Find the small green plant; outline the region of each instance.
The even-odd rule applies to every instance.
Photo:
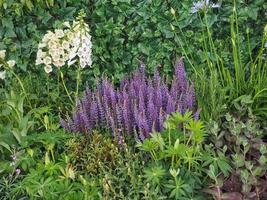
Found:
[[[24,199],[23,196],[24,195],[18,196],[16,193],[13,193],[14,187],[15,189],[18,183],[21,179],[22,178],[20,174],[21,172],[21,170],[19,169],[15,169],[17,170],[14,170],[10,173],[6,175],[1,176],[0,181],[0,199],[3,200],[13,200],[18,199],[19,196],[20,198],[20,199]]]
[[[149,153],[155,166],[152,165],[145,170],[145,175],[147,183],[149,183],[152,188],[160,194],[165,194],[172,199],[188,199],[192,197],[197,198],[202,197],[198,193],[200,189],[206,183],[199,180],[207,176],[203,172],[201,165],[203,164],[204,158],[203,144],[205,136],[204,126],[202,122],[194,119],[191,112],[187,112],[183,115],[179,113],[172,113],[166,120],[164,124],[165,130],[161,133],[153,133],[150,138],[138,143],[137,146],[141,150]],[[165,172],[170,170],[170,174]]]
[[[225,173],[220,173],[220,171],[224,172],[222,168],[225,168],[225,164],[221,163],[222,167],[217,167],[213,163],[209,171],[209,175],[214,181],[213,189],[208,191],[218,200],[225,199],[256,199],[258,200],[266,198],[266,190],[267,156],[267,144],[264,138],[266,137],[266,126],[253,115],[249,105],[251,97],[244,96],[238,100],[233,102],[238,112],[228,113],[223,117],[221,127],[219,127],[217,123],[213,122],[209,125],[210,134],[210,138],[215,147],[215,150],[219,155],[222,151],[230,160],[232,171],[231,169],[231,174]]]
[[[28,135],[29,131],[34,127],[35,122],[33,119],[33,112],[31,112],[25,113],[24,108],[24,103],[25,95],[19,94],[12,90],[9,94],[6,91],[6,95],[4,99],[0,104],[1,111],[0,116],[0,135],[1,139],[0,146],[0,151],[4,152],[4,149],[10,151],[12,150],[10,149],[12,145],[16,146],[22,143],[24,137]]]
[[[70,161],[69,156],[64,153],[65,143],[71,136],[66,134],[62,131],[60,132],[47,132],[35,134],[26,137],[19,150],[13,157],[17,156],[15,166],[19,168],[23,176],[10,190],[14,197],[23,197],[27,199],[66,199],[70,200],[74,199],[99,199],[98,187],[95,181],[89,180],[87,176],[80,175]]]
[[[67,151],[72,161],[73,165],[77,166],[79,171],[93,175],[99,174],[104,168],[111,169],[115,170],[118,163],[119,155],[121,150],[119,144],[113,139],[98,133],[99,132],[93,132],[88,138],[80,137],[76,137],[72,139],[67,142]]]

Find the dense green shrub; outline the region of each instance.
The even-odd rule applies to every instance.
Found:
[[[210,142],[214,145],[216,153],[221,154],[223,151],[229,159],[231,164],[231,174],[222,174],[217,168],[211,167],[209,175],[214,180],[214,184],[206,191],[213,195],[215,199],[221,199],[222,195],[226,199],[232,200],[233,199],[237,200],[246,199],[250,200],[255,199],[266,199],[267,197],[266,183],[267,147],[266,139],[267,133],[266,125],[253,115],[249,106],[250,105],[243,100],[240,102],[234,102],[237,107],[238,112],[231,112],[222,117],[222,125],[220,126],[214,121],[210,123],[208,127],[210,138]]]
[[[165,129],[160,133],[153,133],[151,137],[137,144],[140,149],[141,150],[150,154],[151,160],[144,171],[145,182],[150,184],[150,187],[159,195],[164,194],[167,199],[206,199],[204,195],[201,193],[201,189],[205,187],[207,175],[204,171],[203,164],[210,152],[205,153],[203,148],[204,144],[205,134],[204,126],[202,122],[193,118],[191,112],[187,112],[183,115],[177,112],[170,115],[166,120],[164,125]]]
[[[170,72],[172,67],[172,62],[175,57],[184,53],[178,41],[178,37],[185,48],[197,65],[201,66],[206,59],[202,43],[204,39],[202,32],[205,31],[205,27],[198,16],[202,14],[191,14],[191,8],[194,1],[163,1],[159,0],[147,1],[140,0],[136,1],[124,0],[107,1],[105,0],[85,0],[77,2],[73,0],[55,1],[39,1],[27,0],[24,4],[13,0],[4,0],[0,5],[1,24],[0,31],[0,48],[10,49],[11,53],[11,57],[16,59],[18,66],[24,70],[29,69],[34,71],[37,69],[33,65],[38,44],[43,34],[53,26],[59,26],[60,22],[73,19],[78,10],[82,8],[87,12],[88,20],[91,27],[91,32],[93,40],[93,47],[94,61],[93,70],[87,70],[87,74],[93,74],[98,75],[100,71],[113,75],[116,79],[120,79],[124,73],[136,68],[140,60],[145,61],[150,69],[159,64],[164,66],[164,72]],[[247,51],[246,34],[246,29],[252,34],[251,39],[251,50],[258,46],[260,33],[264,25],[265,13],[267,5],[264,0],[250,1],[239,0],[237,5],[240,18],[240,24],[247,24],[244,26],[240,27],[240,31],[243,59],[250,58]],[[209,14],[207,20],[210,27],[214,27],[213,35],[216,37],[215,44],[219,49],[222,49],[222,55],[227,61],[229,57],[230,48],[229,44],[230,30],[229,18],[231,14],[233,4],[231,0],[227,0],[222,2],[221,8],[213,10]],[[170,12],[171,6],[176,10],[178,19],[175,21]],[[171,29],[170,23],[181,30],[175,35]]]

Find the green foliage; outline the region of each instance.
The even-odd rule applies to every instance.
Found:
[[[0,170],[0,199],[97,199],[180,199],[209,199],[202,190],[219,200],[262,199],[266,198],[266,169],[267,161],[266,128],[260,119],[266,119],[266,50],[265,46],[267,31],[262,35],[265,24],[267,3],[263,0],[240,0],[236,2],[231,0],[220,1],[221,8],[192,14],[191,9],[194,1],[158,0],[143,1],[115,0],[111,1],[101,0],[65,1],[41,0],[0,0],[0,49],[8,49],[8,59],[15,59],[18,67],[11,70],[5,81],[1,81],[0,104],[0,149],[1,153]],[[59,113],[69,110],[71,106],[64,91],[64,86],[59,84],[61,76],[55,73],[45,77],[42,68],[37,68],[34,63],[38,43],[46,31],[60,27],[63,21],[73,20],[80,8],[85,10],[91,30],[93,45],[93,67],[84,71],[84,81],[94,84],[99,75],[105,73],[115,81],[134,68],[142,61],[146,63],[149,73],[157,64],[164,65],[161,69],[168,78],[172,70],[172,63],[177,56],[185,56],[188,73],[195,72],[194,76],[198,102],[203,119],[209,123],[207,127],[208,137],[201,121],[194,120],[191,113],[187,112],[183,115],[174,112],[165,122],[165,130],[161,133],[153,133],[151,138],[137,144],[138,149],[124,143],[120,145],[113,139],[96,132],[87,137],[66,134],[58,129]],[[62,72],[69,91],[74,91],[75,71],[62,67]],[[172,7],[175,13],[169,12]]]
[[[32,117],[33,113],[31,112],[25,113],[24,108],[24,104],[25,96],[15,92],[16,91],[12,91],[9,93],[6,92],[5,97],[1,103],[0,105],[1,109],[0,118],[0,135],[1,139],[0,146],[0,151],[4,152],[4,149],[11,151],[11,146],[13,145],[17,145],[22,143],[23,137],[27,136],[28,132],[32,129],[35,123]]]
[[[115,140],[107,136],[94,132],[88,137],[76,137],[69,140],[66,144],[67,149],[66,153],[69,155],[71,163],[74,166],[78,173],[89,176],[98,183],[101,188],[101,195],[103,199],[138,199],[142,194],[144,184],[141,175],[143,166],[139,155],[131,152],[125,144],[123,146],[119,146]]]
[[[223,122],[220,128],[216,122],[211,122],[209,130],[211,130],[210,134],[210,138],[215,147],[215,152],[222,154],[221,149],[230,160],[232,170],[231,171],[231,175],[227,173],[220,174],[223,169],[218,170],[214,164],[211,165],[209,175],[215,182],[214,189],[208,192],[214,195],[217,199],[221,199],[218,197],[224,195],[226,199],[244,199],[262,199],[266,198],[266,189],[264,186],[266,183],[266,178],[267,150],[266,152],[267,144],[264,138],[266,135],[266,126],[255,117],[248,106],[249,104],[234,102],[239,109],[239,112],[227,113],[222,120]],[[229,198],[234,192],[236,196]],[[222,167],[225,168],[224,164],[221,163]],[[229,168],[227,165],[225,169]]]
[[[2,194],[9,192],[9,195],[3,197],[3,199],[10,199],[9,197],[16,199],[70,199],[68,200],[77,199],[99,199],[98,191],[96,183],[93,181],[89,181],[87,177],[82,176],[76,173],[76,169],[71,163],[69,158],[66,154],[62,153],[66,139],[70,137],[63,132],[46,132],[40,134],[40,133],[26,137],[25,138],[23,145],[13,156],[12,166],[15,165],[14,167],[21,170],[22,175],[15,174],[15,169],[6,178],[4,175],[0,182],[3,188],[0,192]],[[17,178],[19,175],[19,181]]]
[[[77,12],[82,8],[87,8],[86,10],[93,40],[93,44],[94,64],[92,69],[85,71],[89,76],[98,75],[102,72],[113,75],[115,80],[122,78],[124,72],[128,72],[137,66],[141,60],[148,64],[148,68],[152,68],[159,64],[164,66],[163,72],[171,73],[172,63],[174,59],[184,53],[180,45],[177,49],[176,43],[180,40],[186,51],[199,68],[205,67],[207,58],[203,46],[203,40],[208,40],[207,36],[203,35],[202,31],[206,32],[205,26],[201,21],[197,14],[191,14],[191,8],[194,1],[163,1],[159,0],[147,1],[140,0],[136,1],[123,1],[85,0],[77,2],[73,0],[67,1],[54,1],[50,0],[42,1],[29,0],[21,2],[10,0],[2,0],[0,4],[1,15],[0,44],[0,48],[10,49],[13,58],[17,61],[19,67],[23,70],[30,70],[36,72],[42,71],[33,66],[37,49],[37,45],[43,34],[54,26],[60,26],[60,22],[72,20]],[[250,40],[251,42],[250,48],[252,52],[259,44],[260,31],[264,25],[264,13],[267,6],[264,0],[250,1],[242,1],[238,2],[237,7],[240,17],[240,24],[246,24],[246,26],[240,28],[240,39],[242,54],[242,58],[249,59],[249,54],[245,40],[246,38],[245,29],[253,30],[253,35]],[[218,48],[222,49],[222,56],[228,61],[231,45],[228,39],[231,35],[228,22],[232,9],[232,0],[227,0],[222,2],[221,8],[216,10],[211,11],[207,17],[207,23],[209,27],[213,26],[213,36],[216,36],[214,43]],[[170,12],[171,6],[176,10],[177,20],[174,20]],[[176,36],[171,29],[170,23],[179,30]],[[209,52],[210,58],[214,60],[213,52]],[[220,27],[224,27],[223,31]]]
[[[150,164],[151,166],[144,171],[145,173],[146,182],[149,183],[151,188],[159,194],[163,194],[170,199],[189,199],[193,197],[197,199],[201,199],[201,195],[198,195],[200,190],[205,184],[205,182],[201,182],[205,176],[203,172],[202,165],[205,159],[204,154],[203,145],[205,134],[203,122],[194,120],[191,112],[187,112],[183,115],[179,113],[174,113],[169,116],[165,122],[165,130],[161,133],[153,133],[150,138],[138,143],[137,145],[140,150],[150,153],[150,155],[153,160]],[[170,174],[165,172],[170,171]]]
[[[3,200],[14,200],[19,198],[20,199],[26,199],[22,197],[24,196],[20,196],[20,197],[12,192],[17,186],[18,183],[21,178],[19,175],[14,172],[6,176],[2,176],[0,179],[0,199]]]
[[[201,69],[195,76],[196,84],[197,86],[198,100],[202,109],[202,115],[207,121],[211,118],[216,120],[220,119],[226,108],[233,109],[232,104],[231,106],[232,101],[244,95],[248,95],[252,96],[253,105],[252,108],[254,113],[266,119],[266,101],[264,100],[266,97],[266,85],[267,63],[264,54],[265,50],[264,45],[266,41],[266,33],[263,29],[265,24],[262,24],[260,33],[259,31],[256,39],[248,28],[246,29],[239,25],[243,23],[242,10],[237,9],[240,4],[233,1],[233,10],[231,16],[230,14],[228,24],[230,32],[228,36],[231,43],[229,43],[227,49],[220,47],[221,43],[217,43],[217,36],[212,35],[212,31],[218,34],[216,30],[216,26],[209,26],[208,21],[209,13],[204,13],[202,17],[205,31],[202,36],[206,58],[204,62],[208,68]],[[258,0],[255,6],[254,4],[254,8],[259,6],[261,2],[265,8],[266,4]],[[228,57],[224,57],[226,53]],[[208,104],[204,102],[210,102]]]
[[[104,136],[94,131],[90,137],[86,139],[83,137],[78,138],[78,137],[68,141],[67,146],[69,154],[74,165],[78,166],[78,170],[84,173],[92,175],[96,175],[102,172],[104,168],[111,169],[115,170],[119,160],[120,148],[117,142],[110,138]]]

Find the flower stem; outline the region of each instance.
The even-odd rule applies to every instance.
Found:
[[[63,73],[60,71],[60,74],[63,86],[72,104],[74,105],[74,102],[70,95],[70,94],[65,84]]]
[[[75,96],[76,100],[78,99],[79,91],[79,87],[81,80],[81,68],[82,67],[78,66],[77,73],[76,88],[76,92]]]

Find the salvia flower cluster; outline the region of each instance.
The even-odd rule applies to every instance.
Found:
[[[72,25],[68,22],[64,22],[65,29],[55,29],[54,32],[48,31],[44,36],[38,46],[37,56],[36,61],[36,65],[43,64],[46,73],[52,72],[52,66],[59,68],[63,66],[67,63],[69,66],[73,64],[78,61],[81,68],[92,65],[92,59],[91,61],[92,53],[92,48],[91,37],[89,33],[89,26],[84,21],[84,14],[80,12],[80,14],[76,21],[73,21]]]
[[[87,87],[84,97],[78,101],[76,110],[71,117],[66,121],[61,119],[61,126],[69,131],[74,132],[90,133],[94,128],[105,127],[111,128],[115,136],[121,137],[121,133],[135,134],[137,138],[142,140],[150,136],[150,133],[154,131],[161,131],[163,128],[163,123],[168,114],[178,111],[183,114],[186,110],[194,110],[195,98],[194,86],[190,85],[186,77],[183,60],[181,58],[176,64],[174,76],[171,84],[169,86],[160,76],[158,71],[156,70],[153,77],[151,78],[145,76],[145,66],[142,64],[138,71],[136,71],[133,75],[122,80],[119,87],[117,88],[106,78],[102,79],[98,84],[94,93]]]

